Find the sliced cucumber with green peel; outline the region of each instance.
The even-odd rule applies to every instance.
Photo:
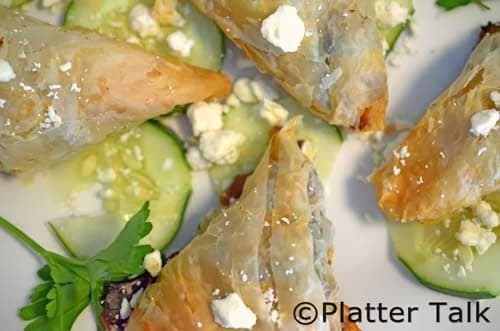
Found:
[[[239,148],[240,156],[236,164],[226,165],[215,165],[210,168],[210,176],[218,193],[224,191],[232,182],[237,175],[246,174],[253,172],[265,151],[269,140],[269,133],[272,128],[270,124],[259,115],[259,104],[242,104],[240,108],[232,108],[224,117],[224,129],[237,131],[247,138]],[[314,149],[312,157],[317,170],[322,177],[326,177],[331,169],[336,155],[342,142],[342,136],[337,128],[316,117],[301,107],[290,98],[284,98],[277,101],[289,111],[289,118],[298,115],[303,116],[303,127],[298,138],[305,141]]]
[[[396,252],[399,259],[422,284],[435,290],[456,296],[479,299],[496,297],[500,295],[500,244],[500,240],[481,256],[472,249],[461,244],[455,239],[455,235],[459,230],[461,217],[454,217],[450,223],[421,224],[417,223],[406,224],[394,222],[389,222],[389,232]],[[495,233],[500,237],[500,229],[496,228]],[[467,265],[471,265],[471,268],[463,268]]]
[[[103,248],[109,246],[116,237],[111,234],[117,234],[123,229],[125,222],[122,218],[116,215],[108,214],[100,216],[74,216],[51,221],[50,226],[60,240],[71,255],[81,257],[90,257],[94,256]]]
[[[225,50],[225,38],[214,22],[200,12],[186,0],[178,0],[178,11],[183,17],[186,22],[183,27],[161,26],[161,36],[138,39],[142,47],[150,52],[161,56],[178,58],[180,60],[196,66],[217,71],[221,69]],[[143,4],[149,7],[154,6],[154,0],[73,0],[67,11],[65,21],[65,26],[80,27],[96,30],[105,35],[126,41],[134,37],[140,38],[129,28],[129,13],[136,4]],[[166,38],[169,34],[180,30],[195,43],[189,57],[181,57],[169,48]]]
[[[99,193],[106,215],[99,217],[72,217],[51,222],[52,227],[70,252],[78,256],[84,256],[104,247],[115,238],[125,223],[146,201],[150,201],[151,214],[149,220],[153,225],[153,231],[142,241],[158,249],[164,249],[175,236],[181,225],[186,207],[191,193],[191,172],[184,155],[182,144],[175,136],[156,123],[148,122],[139,127],[124,133],[112,136],[102,143],[87,150],[75,159],[61,165],[54,170],[53,182],[58,182],[64,195],[81,192],[98,182],[102,187]]]
[[[379,25],[378,28],[381,35],[387,43],[388,47],[386,54],[389,54],[394,48],[397,41],[406,28],[410,25],[410,18],[414,15],[415,11],[413,0],[383,0],[390,3],[392,2],[396,2],[408,10],[409,16],[410,17],[407,22],[398,25],[394,27],[390,27],[390,28]]]

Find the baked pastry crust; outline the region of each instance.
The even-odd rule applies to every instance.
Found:
[[[0,98],[7,101],[0,113],[0,171],[16,173],[47,167],[82,150],[85,146],[100,142],[110,133],[140,124],[147,120],[169,112],[176,106],[227,95],[231,89],[231,81],[224,75],[155,56],[129,44],[109,39],[90,31],[56,27],[16,14],[11,10],[0,8],[0,59],[6,60],[16,73],[16,78],[0,84]],[[50,106],[54,109],[51,120],[57,115],[60,119],[59,123],[44,123]],[[71,64],[69,69],[61,71],[60,66]]]
[[[400,145],[398,150],[406,146],[410,156],[404,159],[404,166],[400,158],[393,156],[385,164],[375,171],[372,178],[376,188],[380,208],[390,219],[424,222],[442,220],[463,209],[474,205],[484,197],[500,190],[500,130],[492,130],[487,137],[476,137],[470,133],[471,117],[474,113],[489,109],[496,109],[491,96],[492,91],[500,92],[500,35],[498,26],[489,25],[484,31],[481,39],[460,76],[430,107],[423,118]],[[395,167],[400,170],[395,172]]]
[[[209,16],[216,21],[224,33],[238,45],[257,66],[261,71],[271,74],[289,94],[296,98],[302,105],[332,124],[367,131],[383,130],[388,97],[386,71],[380,38],[376,26],[374,1],[370,0],[273,1],[263,0],[252,1],[244,0],[237,1],[215,0],[194,0],[193,3]],[[286,53],[266,41],[260,31],[263,20],[273,13],[281,5],[294,6],[305,25],[306,36],[297,52]],[[338,69],[342,69],[342,74],[338,80],[330,86],[323,82]]]

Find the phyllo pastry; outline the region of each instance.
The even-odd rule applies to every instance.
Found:
[[[482,39],[471,56],[464,70],[458,78],[431,106],[423,118],[394,152],[392,157],[374,173],[373,178],[376,187],[380,208],[393,220],[424,221],[443,220],[465,208],[472,207],[500,191],[500,131],[497,126],[500,115],[500,30],[492,24],[483,31]]]
[[[376,25],[374,1],[370,0],[308,0],[300,1],[236,0],[232,1],[220,0],[194,0],[193,3],[218,23],[224,33],[243,49],[251,60],[255,62],[261,71],[272,74],[285,90],[298,100],[302,105],[309,108],[316,114],[333,124],[363,130],[381,130],[384,126],[384,120],[387,102],[387,90],[386,73],[381,43]]]
[[[228,94],[231,86],[230,81],[223,75],[145,53],[140,48],[103,37],[95,33],[83,30],[72,30],[48,25],[0,7],[0,171],[19,172],[44,167],[74,154],[87,145],[98,143],[112,132],[137,125],[147,120],[169,112],[177,105],[182,105]]]
[[[226,329],[279,330],[343,330],[338,313],[329,317],[325,324],[321,321],[305,327],[296,322],[293,317],[294,306],[306,300],[320,308],[323,302],[338,302],[337,284],[332,273],[333,253],[333,223],[324,216],[322,187],[310,162],[302,153],[298,145],[295,134],[297,121],[289,127],[283,129],[272,138],[268,150],[254,173],[247,179],[241,197],[229,207],[220,209],[208,218],[193,241],[176,256],[167,262],[158,279],[144,294],[132,314],[126,331],[163,330],[221,330]]]

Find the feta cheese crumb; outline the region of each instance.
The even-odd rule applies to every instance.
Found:
[[[191,105],[188,110],[187,115],[189,119],[192,126],[194,136],[199,136],[203,133],[208,131],[212,131],[222,129],[223,125],[223,121],[222,116],[224,109],[223,105],[219,103],[213,103],[200,102]]]
[[[72,68],[72,63],[70,62],[68,62],[64,64],[60,66],[59,65],[59,70],[64,73],[65,73],[71,70]]]
[[[484,226],[490,229],[491,229],[500,225],[499,215],[493,210],[490,204],[484,201],[480,201],[475,207],[474,205],[473,211],[478,218]]]
[[[491,100],[494,102],[497,109],[500,109],[500,92],[496,91],[492,91],[490,95]]]
[[[0,109],[3,109],[5,106],[7,102],[5,99],[0,98]]]
[[[2,59],[0,59],[0,82],[8,82],[16,78],[16,75],[12,68],[8,62]]]
[[[156,277],[160,274],[162,267],[161,253],[157,250],[154,250],[154,251],[148,254],[144,257],[144,268],[151,276]]]
[[[273,45],[285,52],[296,52],[299,48],[305,36],[305,26],[295,7],[288,5],[281,5],[274,13],[269,16],[262,22],[261,33],[264,38]]]
[[[468,220],[461,221],[460,230],[456,235],[457,240],[466,246],[475,247],[479,255],[483,254],[496,242],[497,238],[496,234],[489,229],[483,229],[480,225]]]
[[[217,131],[210,131],[203,133],[200,139],[200,149],[204,157],[208,160],[219,165],[233,164],[239,159],[239,152],[238,147],[245,141],[245,137],[241,134],[237,132],[228,130],[219,130]]]
[[[256,323],[257,319],[256,315],[247,307],[240,296],[235,293],[231,293],[226,298],[212,301],[212,310],[215,322],[224,328],[243,329],[251,330]]]
[[[393,174],[394,176],[398,176],[401,172],[401,169],[399,167],[395,166],[393,168]]]
[[[500,118],[500,112],[494,109],[485,110],[475,113],[471,118],[471,127],[470,131],[473,135],[478,136],[487,137],[492,129],[494,129],[497,123]]]
[[[200,139],[200,148],[201,152],[206,159],[218,165],[233,164],[239,159],[239,152],[238,147],[245,141],[245,137],[241,134],[237,132],[228,130],[219,130],[217,131],[210,131],[203,133]]]
[[[378,0],[375,2],[376,18],[378,23],[383,26],[391,28],[403,23],[407,21],[409,17],[409,13],[408,9],[404,7],[396,1],[389,2],[385,0]]]
[[[161,33],[159,24],[158,23],[153,16],[151,10],[146,6],[142,4],[138,4],[131,9],[129,16],[129,24],[132,30],[136,32],[141,38],[154,37],[158,36]]]
[[[211,165],[209,161],[205,159],[198,148],[194,147],[190,147],[187,151],[186,156],[188,162],[192,169],[196,171],[202,171],[208,169]]]
[[[255,95],[253,91],[250,79],[246,78],[239,78],[235,83],[233,89],[234,93],[242,102],[247,103],[254,103],[258,101],[259,101]]]
[[[289,113],[284,107],[277,103],[268,99],[264,99],[260,111],[260,116],[266,120],[271,126],[279,126],[283,125],[286,121],[289,115]]]
[[[191,55],[192,48],[194,47],[194,41],[186,36],[182,31],[177,31],[167,36],[167,43],[170,48],[178,54],[183,57],[187,57]]]
[[[77,83],[72,83],[71,88],[70,86],[70,91],[74,93],[78,93],[77,94],[81,92],[81,88],[79,87]]]
[[[241,104],[239,99],[238,98],[238,97],[233,94],[231,94],[226,100],[226,105],[231,107],[238,108],[239,108]]]

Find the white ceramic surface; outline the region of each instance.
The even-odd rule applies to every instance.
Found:
[[[462,324],[438,323],[434,322],[434,311],[427,306],[430,301],[443,301],[453,305],[465,305],[467,300],[452,297],[434,292],[418,284],[394,258],[382,218],[377,209],[372,188],[358,180],[358,176],[366,176],[372,170],[371,155],[366,143],[350,137],[345,143],[339,155],[330,180],[326,183],[328,216],[336,221],[336,272],[344,301],[355,306],[382,303],[387,306],[417,306],[421,310],[414,315],[413,323],[392,324],[376,323],[362,323],[364,331],[425,331],[429,330],[450,331],[487,331],[500,330],[500,299],[483,301],[482,305],[492,307],[488,315],[492,319],[490,324]],[[391,105],[390,118],[415,122],[434,98],[452,82],[462,68],[476,41],[480,26],[491,20],[500,20],[500,1],[488,1],[493,10],[485,11],[474,5],[446,13],[436,7],[433,0],[416,0],[417,34],[409,40],[415,45],[416,54],[400,56],[401,67],[389,67]],[[17,179],[0,176],[0,214],[18,225],[45,247],[60,252],[60,248],[48,228],[45,221],[69,213],[56,200],[46,179],[41,176],[28,184]],[[37,283],[35,271],[41,266],[41,261],[8,235],[0,230],[0,318],[2,331],[21,331],[24,325],[16,316],[17,309],[25,304],[30,290]],[[205,174],[196,174],[194,178],[196,183],[195,190],[181,235],[175,241],[174,248],[180,248],[189,241],[196,226],[202,215],[216,204],[216,199],[211,190],[209,180]],[[77,321],[74,331],[95,330],[91,312],[87,311]]]

